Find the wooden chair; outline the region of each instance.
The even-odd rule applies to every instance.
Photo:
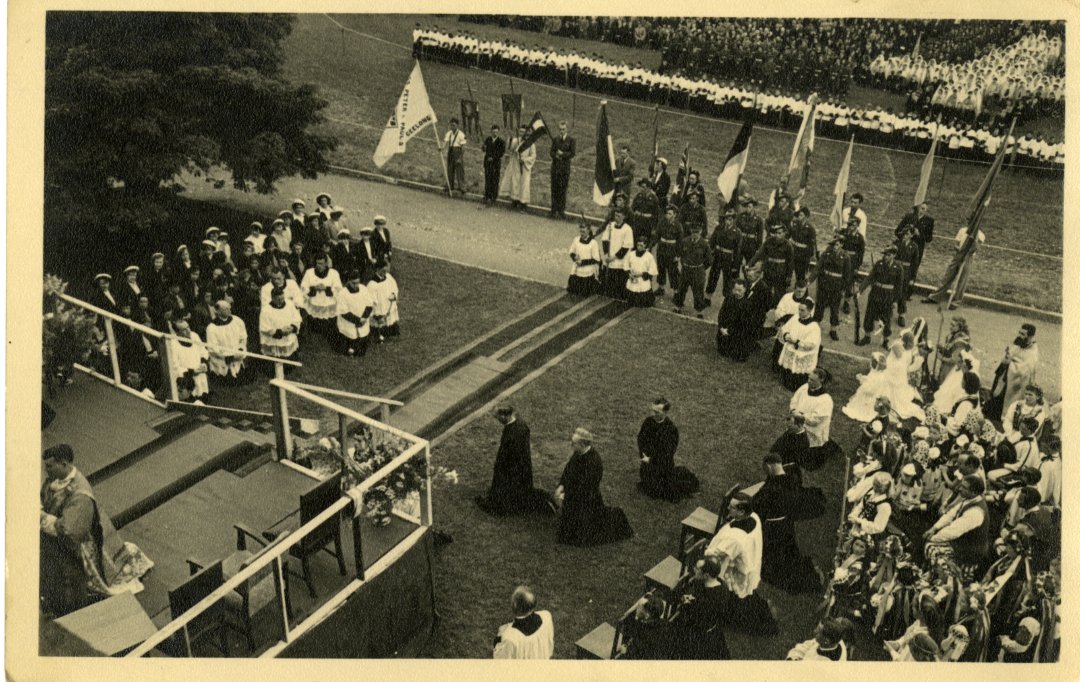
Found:
[[[718,515],[702,507],[697,507],[691,514],[682,520],[680,537],[677,558],[681,561],[685,556],[688,547],[696,541],[703,538],[710,538],[715,534],[719,524],[719,519]]]
[[[685,573],[683,561],[675,557],[669,555],[644,574],[645,592],[656,592],[666,601],[664,617],[668,617],[675,601],[676,593]]]
[[[277,590],[273,562],[233,590],[237,598],[224,600],[228,607],[228,612],[235,615],[240,621],[238,625],[227,620],[227,625],[245,636],[250,652],[255,652],[255,645],[253,617],[263,609],[276,602]],[[280,534],[274,542],[268,542],[240,523],[233,525],[236,532],[236,551],[222,560],[223,578],[227,581],[272,549],[287,533]],[[286,615],[291,619],[293,614],[287,580],[284,586]],[[198,562],[189,558],[187,562],[193,575],[204,568]],[[259,550],[253,553],[248,547],[249,538],[258,544]]]
[[[318,597],[311,573],[310,558],[322,550],[336,558],[340,574],[344,576],[346,572],[341,533],[341,515],[337,514],[327,520],[289,549],[289,554],[301,561],[302,576],[313,599]],[[284,528],[276,528],[264,532],[262,536],[271,541],[278,539],[282,534],[295,531],[315,518],[338,500],[341,496],[341,473],[322,482],[300,497],[300,506],[298,524],[295,516],[291,518],[288,526]],[[328,548],[332,543],[333,549]]]
[[[606,622],[600,625],[575,643],[576,659],[607,660],[615,660],[623,657],[623,652],[625,625],[628,619],[633,618],[638,607],[644,600],[644,596],[634,603],[620,618],[614,626]]]
[[[193,574],[186,582],[168,593],[171,616],[175,620],[209,595],[224,583],[222,562],[218,561]],[[181,655],[191,657],[195,645],[200,641],[212,635],[216,636],[215,646],[227,657],[228,651],[226,620],[226,603],[220,600],[183,627],[181,633],[184,643]]]

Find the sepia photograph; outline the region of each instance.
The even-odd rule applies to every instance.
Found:
[[[40,12],[28,117],[44,136],[25,150],[38,161],[24,188],[38,213],[15,221],[29,241],[8,310],[41,281],[43,313],[26,304],[21,336],[41,322],[41,343],[20,366],[23,445],[8,463],[9,539],[38,574],[7,571],[7,593],[19,592],[27,658],[76,671],[82,658],[203,659],[576,659],[575,676],[620,676],[600,661],[709,661],[706,674],[723,676],[727,662],[1027,663],[1035,676],[1062,670],[1062,396],[1065,391],[1066,35],[1073,8],[1052,4],[988,18],[959,4],[947,18],[846,3],[762,13],[761,8],[624,9],[515,4],[516,14],[376,13],[364,7],[261,12],[241,6],[198,11],[48,9]],[[39,540],[26,518],[38,489]],[[10,513],[18,475],[21,516]],[[957,667],[980,676],[1001,668]]]

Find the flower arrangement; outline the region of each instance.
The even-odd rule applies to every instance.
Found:
[[[321,476],[331,476],[342,470],[342,490],[347,491],[359,485],[389,463],[407,449],[407,443],[400,437],[360,425],[350,436],[343,456],[340,441],[333,437],[324,437],[314,444],[295,448],[297,459],[306,462],[309,467]],[[420,494],[429,477],[434,484],[444,482],[454,484],[458,483],[458,472],[441,466],[427,468],[424,456],[419,454],[401,465],[364,493],[365,514],[376,525],[388,525],[394,509],[419,517]]]
[[[43,314],[43,364],[45,371],[66,383],[70,382],[72,363],[85,361],[95,349],[100,353],[101,336],[96,324],[96,316],[69,304],[60,297],[67,289],[68,283],[54,275],[44,275]]]

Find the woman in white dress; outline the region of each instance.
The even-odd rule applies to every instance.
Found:
[[[872,353],[870,371],[865,375],[857,375],[861,385],[842,410],[845,415],[854,420],[866,423],[872,421],[878,416],[875,407],[878,398],[887,397],[891,410],[902,420],[914,418],[923,421],[926,415],[916,401],[918,396],[915,388],[908,383],[908,370],[914,350],[905,350],[902,341],[898,340],[893,345],[888,356],[880,352]]]
[[[885,354],[879,351],[872,353],[870,368],[867,374],[856,376],[861,385],[842,410],[844,414],[853,420],[860,422],[869,422],[876,417],[875,405],[878,397],[887,394],[886,358]]]
[[[948,415],[957,401],[966,395],[962,385],[963,376],[965,372],[979,373],[980,363],[969,350],[960,350],[959,359],[953,366],[951,370],[946,376],[938,390],[934,395],[934,405],[941,414]]]
[[[921,422],[925,420],[925,414],[920,404],[921,400],[917,390],[909,381],[910,374],[920,366],[922,359],[915,342],[915,335],[909,330],[904,330],[900,338],[891,345],[889,355],[886,360],[886,375],[890,392],[886,394],[890,399],[893,408],[902,419],[916,419]]]

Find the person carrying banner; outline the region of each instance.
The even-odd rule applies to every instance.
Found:
[[[444,135],[443,146],[446,152],[449,181],[448,193],[452,196],[454,191],[460,191],[464,196],[465,188],[464,165],[464,149],[467,142],[464,132],[459,129],[457,118],[452,118],[450,122],[450,130]]]

